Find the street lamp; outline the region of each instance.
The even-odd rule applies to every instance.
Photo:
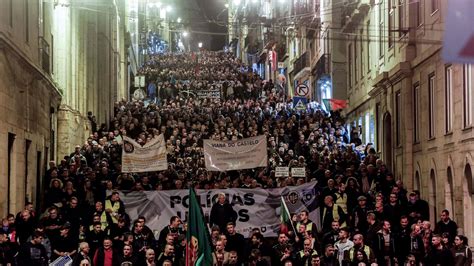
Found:
[[[203,44],[202,42],[199,42],[198,45],[199,48],[202,48]]]

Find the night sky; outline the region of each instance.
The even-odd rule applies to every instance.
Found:
[[[225,1],[223,0],[185,0],[189,6],[191,1],[195,1],[194,6],[197,10],[188,13],[189,17],[190,25],[193,31],[222,33],[228,32],[225,26],[220,26],[211,21],[216,21],[223,25],[227,19],[227,11],[221,12],[226,8],[224,7]],[[221,50],[225,44],[226,36],[222,35],[214,35],[193,33],[193,38],[203,42],[205,48],[211,50]]]

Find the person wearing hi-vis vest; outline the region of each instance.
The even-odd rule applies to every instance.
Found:
[[[303,250],[299,251],[296,256],[296,261],[297,261],[296,265],[307,266],[311,265],[311,259],[313,255],[318,255],[317,251],[312,248],[312,244],[310,240],[305,238]]]
[[[114,224],[118,224],[118,218],[123,215],[125,214],[125,208],[124,203],[120,200],[120,196],[118,192],[117,191],[113,191],[111,195],[105,200],[105,211],[110,214],[111,217]]]
[[[317,238],[318,229],[316,226],[316,224],[309,219],[309,215],[308,211],[304,210],[299,213],[299,221],[296,226],[296,230],[299,230],[300,226],[303,225],[305,226],[305,230],[307,231],[311,231],[313,237],[316,238]]]
[[[324,199],[324,207],[322,208],[321,219],[322,232],[325,233],[329,232],[332,228],[331,226],[333,221],[339,221],[340,228],[341,227],[345,227],[346,225],[346,219],[347,215],[346,215],[341,207],[333,202],[333,197],[331,196],[326,196]]]
[[[376,265],[376,258],[374,253],[372,249],[368,246],[364,244],[364,239],[362,234],[358,233],[356,233],[353,238],[353,240],[354,246],[348,250],[347,249],[344,253],[344,258],[342,262],[342,266],[347,266],[354,265],[354,263],[358,261],[357,255],[359,251],[362,251],[365,256],[367,256],[368,261],[368,265]]]

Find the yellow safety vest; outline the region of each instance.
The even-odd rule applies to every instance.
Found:
[[[335,203],[341,207],[345,214],[346,213],[347,215],[347,194],[344,193],[344,194],[335,193],[336,197],[336,199]]]
[[[332,210],[333,220],[335,221],[339,221],[340,217],[338,213],[338,209],[339,205],[334,203],[333,206]],[[324,222],[326,214],[327,207],[324,207],[322,222]],[[339,224],[341,228],[346,226],[346,223],[344,222]]]
[[[299,254],[302,259],[304,256],[304,250],[300,250],[302,251],[299,251]],[[310,255],[311,258],[313,255],[318,255],[318,254],[316,250],[313,250],[311,254]]]
[[[119,211],[120,207],[120,202],[118,201],[112,204],[111,200],[110,199],[105,201],[105,210],[110,209],[114,212],[117,213]],[[114,215],[110,214],[110,215],[112,219],[113,223],[117,224],[118,223],[118,219]],[[105,211],[104,214],[105,216]]]
[[[366,253],[368,259],[369,257],[370,259],[370,248],[366,245],[364,245],[363,251]],[[350,249],[349,254],[349,258],[352,262],[354,258],[354,253],[355,249],[354,247]]]
[[[309,223],[305,225],[306,231],[310,231],[314,232],[312,227],[313,225],[312,221],[311,223],[310,221]],[[300,223],[302,222],[298,222],[297,225],[297,227],[296,227],[298,231],[299,226],[304,224]]]

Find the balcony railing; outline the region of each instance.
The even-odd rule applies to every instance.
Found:
[[[331,59],[331,54],[327,53],[329,54],[323,54],[319,59],[315,67],[316,67],[315,72],[316,76],[319,77],[323,75],[328,74],[331,72],[331,63],[330,65]]]
[[[46,73],[51,74],[51,67],[50,56],[50,46],[48,42],[42,37],[39,37],[39,50],[41,67]]]
[[[307,52],[304,52],[294,63],[293,72],[296,74],[300,72],[303,69],[310,66],[310,57]]]

